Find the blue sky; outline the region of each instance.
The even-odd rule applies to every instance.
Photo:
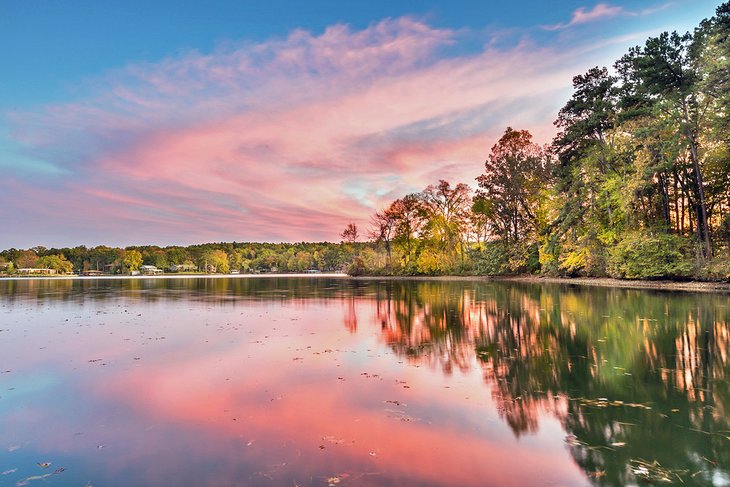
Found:
[[[366,226],[370,214],[391,199],[429,184],[442,177],[471,184],[496,137],[509,125],[530,129],[541,143],[550,141],[554,115],[570,94],[570,77],[596,65],[609,65],[630,47],[663,30],[686,31],[713,14],[718,1],[548,2],[268,1],[138,2],[0,0],[0,167],[7,181],[0,200],[12,225],[0,235],[0,248],[36,245],[190,243],[212,240],[338,240],[338,230],[351,220]],[[303,195],[296,184],[304,184],[312,190]]]
[[[548,2],[542,1],[505,2],[501,1],[432,1],[375,0],[364,2],[335,0],[311,2],[293,0],[249,1],[140,1],[110,2],[70,0],[0,0],[0,57],[6,67],[1,81],[0,102],[5,109],[77,96],[78,82],[129,63],[151,62],[189,50],[209,51],[228,42],[260,42],[275,37],[283,37],[296,28],[318,32],[333,24],[345,23],[357,29],[389,17],[414,16],[427,20],[433,26],[477,31],[512,32],[514,37],[530,33],[549,42],[552,35],[540,33],[539,26],[565,23],[576,9],[597,4],[578,0]],[[632,18],[620,16],[593,24],[579,34],[590,37],[608,33],[612,35],[653,28],[689,30],[700,20],[712,14],[718,2],[700,1],[659,2],[636,1],[613,2],[609,4],[633,11],[666,7],[655,15]]]

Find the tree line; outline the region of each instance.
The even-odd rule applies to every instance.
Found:
[[[394,201],[374,214],[364,235],[353,222],[341,233],[342,243],[215,243],[182,247],[111,247],[11,250],[0,251],[0,272],[12,273],[21,268],[45,266],[63,272],[97,270],[124,274],[147,264],[174,271],[238,272],[346,271],[351,274],[416,275],[541,273],[555,275],[610,276],[624,278],[696,277],[714,279],[730,279],[730,15],[730,2],[725,2],[691,33],[665,32],[633,48],[614,63],[613,68],[595,67],[573,78],[573,94],[556,116],[557,136],[547,145],[536,144],[528,131],[508,127],[486,157],[483,173],[476,177],[476,188],[443,180]]]
[[[12,274],[28,268],[44,268],[53,269],[60,273],[97,271],[109,274],[127,274],[145,265],[154,266],[166,272],[188,272],[229,273],[233,271],[246,273],[269,272],[301,272],[312,270],[323,272],[341,271],[352,258],[351,250],[340,244],[332,243],[239,243],[233,242],[183,246],[131,246],[124,248],[101,246],[92,247],[54,248],[37,247],[22,250],[11,249],[0,252],[0,272]]]

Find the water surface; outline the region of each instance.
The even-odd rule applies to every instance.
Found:
[[[117,486],[141,485],[368,486],[475,485],[633,485],[666,479],[686,485],[730,485],[730,338],[728,296],[549,285],[453,281],[356,281],[344,278],[265,278],[24,280],[0,280],[0,485]]]

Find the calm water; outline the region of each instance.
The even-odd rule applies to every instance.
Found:
[[[343,278],[268,278],[0,281],[0,485],[115,486],[169,485],[338,486],[632,485],[665,478],[682,485],[730,485],[730,298],[726,295],[674,293],[500,283],[424,281],[354,281]]]

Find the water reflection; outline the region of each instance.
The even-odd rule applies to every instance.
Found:
[[[728,371],[730,344],[727,296],[518,285],[462,285],[440,282],[385,282],[377,285],[377,324],[381,327],[383,340],[398,354],[450,374],[454,369],[469,370],[475,356],[502,416],[517,436],[538,431],[540,413],[548,411],[560,420],[567,434],[572,455],[591,480],[599,485],[627,485],[636,481],[631,467],[642,473],[635,459],[654,461],[686,482],[717,484],[730,482],[730,409]]]
[[[688,485],[730,485],[730,422],[728,296],[460,281],[404,281],[269,277],[218,279],[50,280],[0,281],[0,369],[10,371],[0,375],[0,439],[0,472],[18,469],[4,477],[13,484],[33,475],[22,463],[33,465],[49,455],[75,468],[43,480],[58,485],[82,485],[92,475],[106,485],[178,484],[183,485],[328,485],[532,485],[552,482],[564,485],[629,485],[665,474]],[[38,425],[54,425],[39,436]],[[654,461],[655,471],[641,471]]]

